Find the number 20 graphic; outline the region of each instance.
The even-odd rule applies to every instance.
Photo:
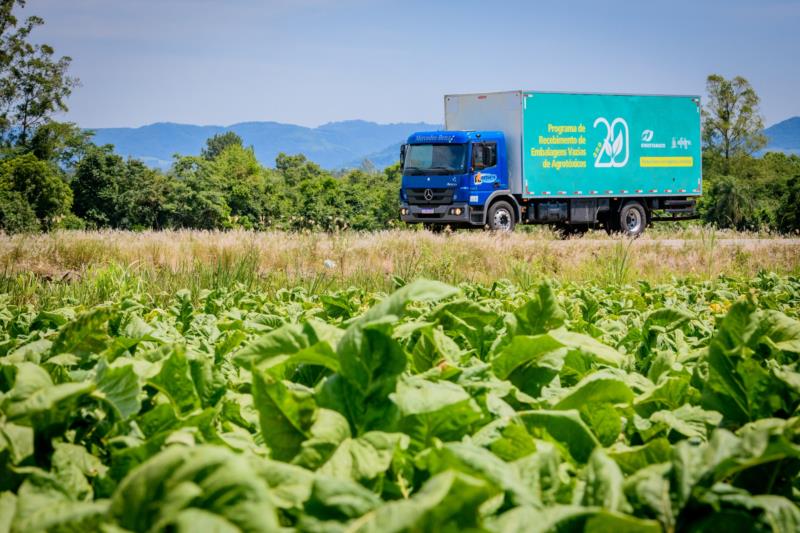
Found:
[[[593,127],[597,128],[599,123],[605,125],[607,132],[602,144],[602,148],[598,153],[595,160],[594,166],[598,168],[619,168],[623,167],[627,164],[629,157],[629,131],[628,126],[625,120],[619,117],[615,119],[610,123],[604,117],[600,117],[595,120]],[[617,161],[616,158],[624,151],[624,159]],[[616,137],[614,136],[615,128],[617,129]],[[620,128],[616,128],[619,123]]]

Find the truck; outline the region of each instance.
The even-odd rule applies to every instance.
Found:
[[[482,227],[493,231],[513,231],[517,224],[551,224],[567,235],[598,227],[636,237],[653,221],[686,219],[695,217],[695,199],[702,194],[701,117],[699,96],[602,94],[529,91],[509,91],[492,93],[448,95],[444,97],[445,130],[414,132],[400,148],[402,179],[400,194],[400,219],[408,224],[423,224],[430,229]]]

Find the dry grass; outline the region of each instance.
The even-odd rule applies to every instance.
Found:
[[[800,239],[758,238],[745,234],[728,234],[700,228],[673,233],[657,232],[632,242],[596,232],[579,239],[559,241],[546,231],[501,235],[477,232],[436,235],[423,231],[395,230],[368,234],[352,233],[330,234],[176,231],[135,233],[114,231],[94,232],[64,232],[27,236],[0,236],[0,266],[5,287],[0,286],[2,292],[18,292],[20,283],[37,284],[52,281],[86,280],[109,273],[167,293],[185,286],[200,289],[234,282],[266,289],[302,285],[313,290],[354,285],[373,290],[391,289],[395,277],[407,280],[423,276],[452,283],[467,282],[491,283],[503,278],[525,285],[544,277],[568,281],[596,281],[619,283],[640,279],[656,282],[677,278],[708,279],[719,275],[750,276],[762,269],[788,275],[800,273]]]

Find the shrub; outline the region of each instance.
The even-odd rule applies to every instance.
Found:
[[[7,233],[24,233],[38,231],[40,226],[35,212],[22,194],[15,191],[0,191],[0,228]]]

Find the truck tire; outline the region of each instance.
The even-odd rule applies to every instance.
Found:
[[[508,202],[502,201],[493,203],[488,212],[487,219],[487,225],[490,230],[502,232],[513,232],[515,225],[515,220],[514,209]]]
[[[643,205],[637,201],[625,203],[620,210],[617,225],[622,234],[629,237],[635,238],[643,234],[647,224],[647,213]]]

